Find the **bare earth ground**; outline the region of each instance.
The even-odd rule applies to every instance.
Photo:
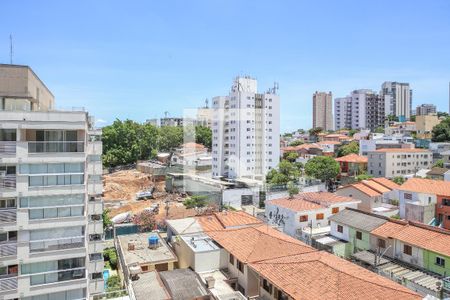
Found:
[[[165,181],[153,182],[151,175],[142,173],[135,170],[123,170],[110,174],[103,175],[104,193],[103,199],[106,208],[110,209],[109,217],[113,217],[121,213],[128,212],[137,213],[150,206],[155,203],[159,203],[160,207],[158,217],[159,220],[165,219],[174,219],[187,217],[195,215],[195,210],[185,208],[182,203],[183,199],[179,194],[169,194],[165,192]],[[137,192],[151,188],[155,185],[154,199],[136,201],[135,196]],[[168,216],[166,218],[166,201],[169,208]]]

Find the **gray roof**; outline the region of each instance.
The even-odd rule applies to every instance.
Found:
[[[170,299],[170,295],[165,288],[156,271],[151,272],[147,272],[139,274],[139,279],[131,281],[132,286],[135,296],[136,300],[146,300],[150,299],[155,300],[163,300]]]
[[[160,272],[159,275],[165,286],[169,292],[173,300],[177,300],[192,299],[198,298],[209,295],[208,291],[200,279],[195,272],[190,269],[176,269],[176,270]]]
[[[369,215],[364,213],[346,209],[330,217],[329,220],[358,229],[369,232],[387,222],[387,220]]]

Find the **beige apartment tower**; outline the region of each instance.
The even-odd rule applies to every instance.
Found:
[[[316,91],[313,95],[313,128],[321,128],[325,130],[333,130],[332,102],[332,92],[325,93],[327,92],[318,92]]]

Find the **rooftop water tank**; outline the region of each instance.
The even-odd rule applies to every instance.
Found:
[[[158,236],[151,236],[148,238],[149,248],[153,249],[157,248],[159,244],[159,240]]]

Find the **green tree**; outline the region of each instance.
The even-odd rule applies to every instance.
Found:
[[[416,115],[411,115],[410,120],[411,122],[415,122],[416,120]]]
[[[433,166],[433,167],[444,168],[444,160],[442,159],[438,159],[440,160],[437,160]]]
[[[406,180],[405,178],[400,176],[395,176],[397,177],[393,177],[391,180],[395,183],[399,185],[402,185]]]
[[[349,136],[352,137],[353,137],[354,134],[358,132],[358,130],[354,129],[350,129],[348,133]]]
[[[281,173],[277,172],[272,176],[272,177],[269,183],[275,185],[282,185],[287,184],[288,180],[289,182],[289,177]]]
[[[297,180],[300,174],[298,168],[292,163],[287,160],[283,160],[279,163],[278,168],[279,172],[284,175],[290,180]]]
[[[384,127],[380,126],[378,127],[373,131],[376,133],[384,133]]]
[[[158,147],[160,151],[172,151],[176,148],[182,145],[184,138],[183,129],[182,127],[174,126],[165,126],[160,128],[159,133],[160,131],[158,142]]]
[[[439,118],[444,117],[445,118],[449,117],[449,114],[446,112],[437,112],[438,119]]]
[[[198,215],[199,214],[205,209],[208,203],[207,202],[207,197],[205,196],[198,195],[196,196],[192,196],[186,199],[183,203],[184,206],[188,209],[195,209]]]
[[[364,174],[360,174],[356,176],[356,180],[358,181],[367,180],[373,178],[373,176],[371,175],[369,175],[365,173]]]
[[[432,141],[435,142],[449,142],[450,140],[450,117],[446,117],[446,119],[445,119],[435,126],[433,127],[432,132]]]
[[[295,160],[299,157],[298,153],[294,152],[289,152],[285,154],[285,159],[290,162],[295,162]]]
[[[109,214],[110,210],[108,209],[104,209],[102,213],[103,224],[103,228],[104,230],[112,226],[112,222],[110,217]]]
[[[322,133],[323,132],[323,128],[319,127],[315,127],[317,128],[312,128],[308,131],[310,136],[317,137],[319,133]]]
[[[396,116],[391,114],[387,116],[387,120],[391,122],[398,122],[399,120],[400,119]]]
[[[339,165],[332,157],[324,156],[316,156],[308,161],[305,165],[305,173],[309,176],[313,177],[327,183],[327,186],[337,177],[340,171]]]
[[[292,141],[290,144],[289,142],[289,146],[293,146],[291,147],[302,145],[303,143],[303,141],[299,140],[296,140]]]
[[[359,146],[358,142],[354,141],[353,141],[348,144],[342,146],[338,148],[337,153],[337,155],[338,157],[345,156],[352,153],[357,154],[359,153]]]
[[[291,181],[290,180],[287,184],[287,188],[289,196],[289,198],[292,198],[299,193],[299,189],[297,185],[296,185]]]
[[[213,148],[212,147],[212,133],[211,129],[205,126],[196,126],[195,129],[195,142],[203,145],[209,149]]]

